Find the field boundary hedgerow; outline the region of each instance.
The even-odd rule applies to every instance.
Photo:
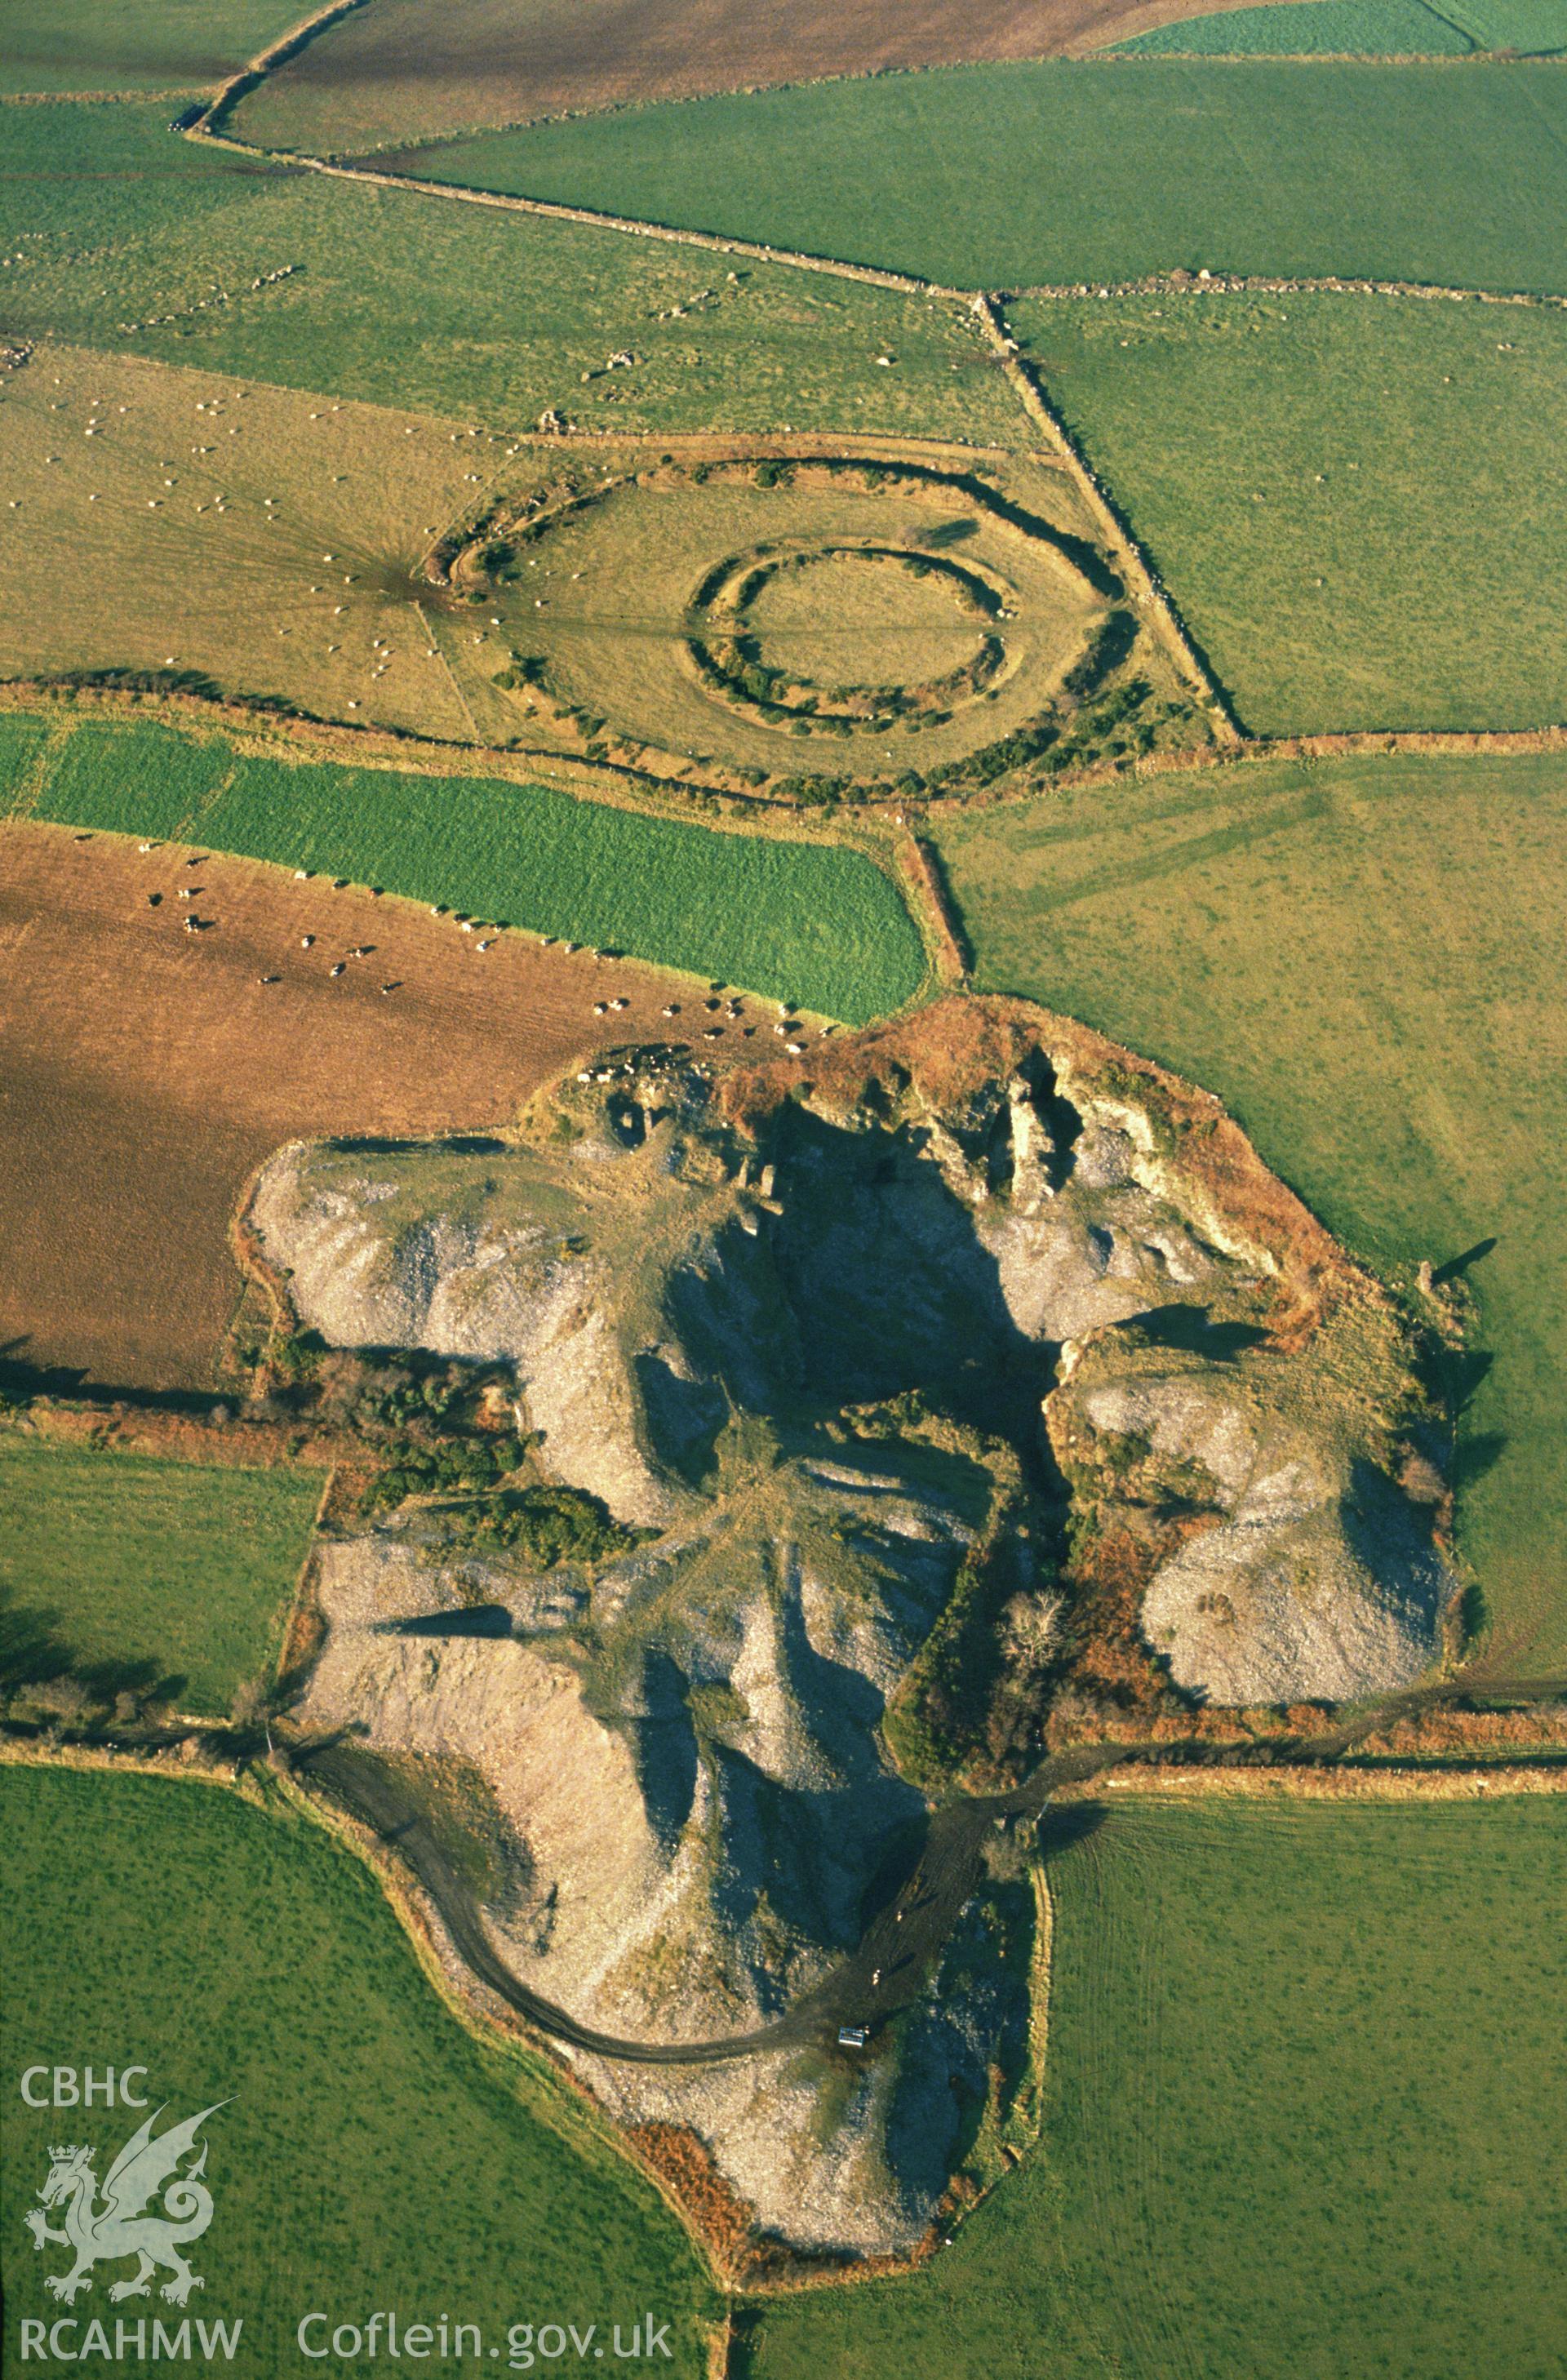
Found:
[[[1166,649],[1183,684],[1206,714],[1217,743],[1232,751],[1264,744],[1247,734],[1232,696],[1153,565],[1130,520],[1107,489],[1009,329],[1005,308],[1013,295],[1085,300],[1127,295],[1339,295],[1379,298],[1389,302],[1474,303],[1567,310],[1567,296],[1344,276],[1245,275],[1179,269],[1130,282],[1043,285],[1013,293],[964,288],[887,269],[520,195],[438,182],[297,152],[264,150],[219,129],[227,104],[222,93],[186,133],[243,154],[267,156],[341,179],[496,208],[829,275],[902,294],[967,308],[998,360],[1024,416],[1045,443],[1049,457],[1067,472],[1124,577],[1138,611]]]
[[[68,707],[81,733],[214,744],[213,779],[231,771],[226,794],[213,783],[196,810],[147,809],[144,786],[128,783],[93,804],[64,796],[48,814],[55,824],[124,835],[188,836],[238,857],[378,886],[393,896],[502,920],[528,935],[615,946],[653,965],[731,982],[763,997],[794,997],[808,1012],[856,1024],[907,1005],[938,972],[942,936],[927,902],[909,899],[916,880],[900,862],[893,821],[878,817],[833,832],[803,810],[774,804],[745,820],[694,816],[687,805],[605,799],[541,781],[524,755],[437,747],[428,768],[416,744],[387,738],[388,751],[343,750],[350,735],[246,733],[246,715],[214,709],[189,724],[121,698]],[[0,719],[58,721],[61,710],[14,687],[0,689]],[[48,797],[36,750],[26,752],[18,773],[33,817]],[[370,776],[394,797],[360,817],[354,807],[355,782]],[[448,785],[451,805],[442,834],[433,826]]]
[[[910,808],[902,796],[825,816],[777,795],[727,787],[718,795],[686,780],[662,778],[615,764],[515,748],[448,744],[386,728],[294,716],[281,725],[276,713],[253,710],[244,699],[182,690],[151,695],[108,686],[62,686],[46,678],[0,682],[0,715],[52,715],[51,737],[67,735],[75,717],[164,722],[190,734],[221,733],[246,739],[258,757],[298,752],[343,767],[456,777],[475,771],[521,787],[537,782],[607,807],[725,833],[771,835],[837,848],[860,849],[921,895],[916,917],[941,978],[955,935],[952,917],[919,860],[908,861],[900,833],[888,847],[883,830],[906,826]],[[1364,729],[1269,736],[1239,731],[1219,743],[1121,758],[1061,771],[1048,789],[1066,793],[1123,782],[1294,759],[1307,760],[1391,755],[1520,757],[1567,750],[1567,724],[1517,729]],[[1043,789],[1030,779],[949,794],[919,795],[917,810],[936,816],[1030,803]],[[55,744],[36,753],[1,821],[30,818]]]
[[[275,70],[331,24],[366,6],[368,0],[327,0],[325,4],[294,24],[224,80],[216,93],[204,103],[198,122],[207,125],[234,106],[268,74]]]
[[[932,795],[921,803],[922,811],[938,816],[1032,803],[1045,791],[1088,791],[1113,783],[1292,759],[1308,760],[1398,755],[1435,758],[1464,755],[1519,758],[1550,752],[1567,752],[1567,725],[1537,729],[1501,730],[1368,730],[1274,737],[1241,735],[1235,742],[1207,747],[1129,757],[1062,773],[1045,789],[1030,782],[987,787],[961,795]]]
[[[1011,335],[999,298],[978,293],[971,301],[973,312],[1002,361],[1007,379],[1026,415],[1060,454],[1129,586],[1133,601],[1148,614],[1170,652],[1179,678],[1210,715],[1220,741],[1233,746],[1242,739],[1240,727],[1213,674],[1151,567],[1136,535],[1105,492],[1088,462],[1040,386],[1035,370],[1023,360],[1016,340]]]
[[[1437,284],[1336,276],[1298,277],[1229,273],[1203,268],[1195,272],[1180,269],[1131,280],[1033,285],[1012,293],[1017,297],[1059,300],[1115,298],[1140,296],[1204,297],[1228,295],[1350,295],[1541,309],[1567,309],[1567,296],[1549,292],[1500,291]]]

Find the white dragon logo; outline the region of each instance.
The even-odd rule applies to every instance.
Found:
[[[76,2261],[70,2272],[45,2277],[45,2289],[67,2303],[91,2287],[93,2265],[134,2255],[140,2259],[137,2274],[110,2287],[111,2301],[150,2294],[153,2270],[162,2265],[174,2276],[160,2292],[164,2300],[180,2306],[205,2282],[190,2269],[179,2250],[206,2232],[214,2209],[212,2195],[200,2180],[206,2165],[207,2145],[183,2175],[176,2168],[193,2148],[200,2124],[226,2102],[220,2102],[153,2138],[159,2109],[151,2114],[120,2151],[103,2183],[103,2205],[96,2204],[100,2186],[92,2169],[93,2145],[52,2145],[50,2169],[34,2206],[23,2217],[38,2251],[51,2241],[73,2249]],[[45,2211],[64,2204],[63,2229],[49,2225]],[[145,2211],[160,2189],[164,2192],[161,2213]]]

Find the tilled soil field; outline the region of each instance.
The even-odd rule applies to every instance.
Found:
[[[302,49],[238,107],[233,128],[261,145],[347,152],[480,127],[679,97],[905,68],[1085,51],[1194,12],[1183,0],[907,0],[894,8],[885,0],[771,0],[759,8],[738,0],[379,0],[376,8],[353,13]]]
[[[0,1363],[67,1385],[152,1390],[208,1386],[242,1285],[229,1245],[229,1221],[252,1169],[285,1139],[307,1135],[414,1135],[504,1126],[533,1088],[582,1053],[613,1041],[667,1038],[711,1026],[687,982],[646,967],[501,934],[483,953],[448,916],[228,856],[189,861],[196,844],[139,849],[127,840],[13,822],[0,831]],[[746,1026],[777,1014],[747,1002],[745,1017],[722,1023],[738,1050]],[[595,1002],[628,1003],[596,1016]]]

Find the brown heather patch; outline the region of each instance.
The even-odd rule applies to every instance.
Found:
[[[243,1415],[224,1423],[204,1416],[124,1402],[103,1405],[38,1398],[27,1407],[24,1427],[29,1433],[67,1446],[101,1447],[188,1463],[218,1466],[334,1468],[346,1450],[339,1435],[303,1427],[296,1420],[255,1419]]]
[[[1194,1533],[1194,1524],[1186,1523],[1143,1534],[1115,1524],[1106,1529],[1076,1554],[1068,1570],[1073,1685],[1076,1690],[1146,1719],[1171,1706],[1172,1688],[1141,1634],[1140,1619],[1145,1593],[1155,1570],[1182,1538]]]
[[[640,2157],[649,2166],[708,2249],[719,2269],[731,2280],[752,2282],[791,2261],[782,2248],[771,2250],[755,2239],[753,2212],[719,2172],[707,2147],[688,2126],[659,2121],[626,2127],[626,2136]]]
[[[1431,1710],[1399,1721],[1381,1733],[1367,1738],[1356,1749],[1366,1756],[1397,1758],[1447,1755],[1567,1750],[1567,1706],[1500,1711]]]

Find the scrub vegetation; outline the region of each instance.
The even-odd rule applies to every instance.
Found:
[[[1083,1018],[1198,1080],[1226,1102],[1270,1163],[1349,1245],[1382,1267],[1452,1266],[1478,1300],[1479,1327],[1460,1388],[1459,1546],[1481,1582],[1481,1604],[1515,1667],[1549,1675],[1567,1653],[1562,1561],[1567,1500],[1558,1450],[1567,1310],[1554,1151],[1567,1074],[1558,959],[1567,923],[1567,760],[1553,757],[1377,759],[1270,764],[1091,790],[941,820],[937,837],[986,989],[1023,992]]]

